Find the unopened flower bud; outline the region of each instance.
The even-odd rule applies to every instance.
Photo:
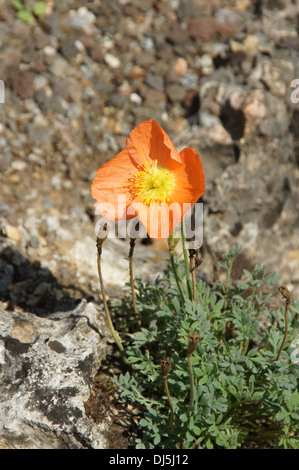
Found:
[[[97,238],[96,237],[96,242],[97,250],[100,257],[102,253],[102,246],[108,235],[109,230],[108,229],[108,224],[106,223],[97,223],[96,226],[95,230]],[[102,219],[101,221],[98,222],[102,222]]]
[[[170,357],[166,357],[166,358],[161,359],[161,368],[162,374],[165,378],[167,376],[171,368],[171,362]]]
[[[283,285],[279,287],[279,290],[282,295],[287,301],[288,302],[292,301],[291,300],[291,295],[288,289],[285,285]]]
[[[191,355],[196,349],[199,343],[199,334],[195,333],[191,333],[188,338],[188,355]]]
[[[95,232],[97,239],[98,239],[102,240],[102,244],[104,242],[108,235],[109,231],[109,229],[107,221],[103,218],[99,220],[98,220],[95,226]]]

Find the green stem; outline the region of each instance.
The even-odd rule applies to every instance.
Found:
[[[132,300],[133,308],[138,325],[139,329],[142,326],[141,321],[137,307],[136,301],[135,290],[134,282],[133,265],[133,257],[136,240],[136,238],[130,238],[129,262],[129,269],[130,281]]]
[[[170,260],[171,265],[172,269],[174,275],[178,290],[180,294],[181,299],[184,305],[185,299],[185,298],[184,294],[182,290],[182,280],[178,270],[178,268],[175,263],[175,259],[174,256],[172,252],[169,252]]]
[[[192,363],[192,354],[188,354],[187,358],[188,362],[188,368],[190,383],[190,402],[189,402],[191,410],[193,410],[194,406],[194,400],[195,392],[194,379]]]
[[[246,356],[247,355],[250,339],[251,338],[247,338],[244,343],[243,349],[242,350],[242,354]]]
[[[195,263],[194,256],[190,256],[190,265],[192,281],[192,287],[193,297],[193,301],[197,304],[196,284],[195,267]]]
[[[184,220],[182,220],[181,223],[181,231],[183,250],[184,258],[186,274],[186,280],[189,298],[192,302],[193,298],[193,295],[191,283],[190,274],[189,264],[188,255],[188,251],[186,245],[186,237]]]
[[[106,297],[103,280],[101,268],[101,260],[102,246],[103,240],[97,238],[97,262],[98,274],[100,285],[103,302],[107,321],[112,335],[122,355],[124,354],[124,349],[121,343],[121,341],[116,332],[113,325],[109,311],[108,305],[107,302]]]
[[[277,362],[280,358],[280,356],[285,344],[288,332],[288,312],[289,306],[291,302],[290,299],[288,299],[286,300],[285,311],[285,330],[283,339],[276,359]]]
[[[169,405],[170,411],[170,421],[169,425],[170,429],[173,429],[173,419],[174,415],[172,402],[171,397],[169,391],[167,379],[167,375],[166,377],[163,377],[164,386],[166,393]]]

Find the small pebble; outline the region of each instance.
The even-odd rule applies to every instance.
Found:
[[[113,54],[107,53],[106,55],[105,53],[104,59],[107,65],[114,69],[120,67],[121,63],[119,59],[115,56]]]
[[[140,105],[142,102],[142,98],[136,93],[131,93],[130,98],[130,100],[132,103]]]
[[[188,65],[187,61],[183,58],[178,58],[175,63],[173,67],[176,73],[181,77],[182,77],[186,74],[188,66]]]
[[[45,55],[49,57],[53,57],[55,56],[57,52],[55,48],[55,47],[48,45],[43,49]]]
[[[19,241],[22,237],[22,235],[18,228],[9,224],[6,224],[4,228],[4,232],[8,238],[15,241]]]
[[[13,162],[12,160],[11,166],[14,170],[19,171],[24,171],[27,165],[25,161],[19,160],[14,160]]]

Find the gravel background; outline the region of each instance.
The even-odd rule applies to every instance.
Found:
[[[144,120],[153,118],[166,130],[179,150],[186,146],[194,147],[201,155],[206,176],[206,192],[202,199],[204,203],[204,262],[200,270],[210,280],[214,274],[213,264],[236,242],[245,250],[239,258],[234,274],[239,275],[241,269],[259,262],[279,272],[296,297],[299,286],[299,187],[298,104],[291,102],[291,83],[299,74],[298,22],[299,18],[298,2],[283,0],[254,1],[148,0],[48,1],[45,16],[28,24],[16,19],[16,12],[9,1],[0,1],[0,76],[5,86],[5,102],[0,107],[0,292],[3,309],[26,309],[42,314],[81,298],[92,299],[98,295],[95,259],[94,232],[95,219],[90,187],[96,169],[123,149],[130,130]],[[111,253],[116,250],[116,263],[107,262],[106,282],[119,294],[119,284],[126,280],[120,255],[128,249],[124,241],[111,242]],[[140,247],[143,258],[151,257],[163,269],[159,252],[165,244],[154,243]],[[155,272],[151,264],[143,263],[141,271],[144,275]]]

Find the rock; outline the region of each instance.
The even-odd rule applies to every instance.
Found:
[[[236,85],[234,86],[229,83],[225,77],[223,81],[205,80],[201,80],[199,118],[201,123],[210,128],[222,125],[231,136],[234,141],[243,138],[249,139],[257,130],[264,135],[269,135],[276,128],[279,133],[285,133],[288,122],[286,118],[287,110],[285,104],[279,101],[267,91],[263,91],[259,89],[247,90],[243,87]]]
[[[145,77],[145,83],[151,87],[159,92],[163,92],[164,88],[164,86],[163,77],[155,75],[150,73]]]
[[[237,53],[237,52],[241,52],[253,57],[257,55],[258,47],[260,40],[257,35],[249,35],[248,34],[242,43],[235,41],[232,39],[229,44],[230,44],[230,48],[232,52]]]
[[[135,104],[138,105],[140,105],[142,102],[142,98],[136,93],[131,93],[130,97],[130,101]]]
[[[275,96],[284,97],[289,90],[288,85],[292,79],[294,75],[294,67],[292,63],[288,61],[274,61],[264,60],[259,63],[252,72],[250,76],[250,80],[254,82],[259,81],[265,85]]]
[[[177,102],[182,102],[185,96],[185,92],[184,88],[181,85],[177,84],[173,83],[175,84],[171,84],[167,85],[166,89],[166,93],[169,100],[173,103],[179,101]]]
[[[88,27],[94,23],[96,19],[95,15],[89,10],[84,6],[81,7],[77,9],[79,10],[70,10],[69,15],[67,20],[68,22],[73,28],[86,30],[89,31]]]
[[[63,57],[59,56],[58,56],[54,58],[52,63],[50,66],[51,73],[52,73],[56,76],[61,78],[65,78],[68,74],[68,72],[69,68],[68,63]]]
[[[49,132],[48,122],[46,118],[41,114],[37,114],[29,125],[28,130],[28,134],[32,142],[41,142],[44,144],[48,144],[50,143],[51,135],[52,134],[51,129]]]
[[[101,63],[103,60],[105,55],[103,50],[103,46],[100,44],[92,42],[89,42],[91,43],[87,45],[87,49],[88,53],[92,59],[93,60],[96,62]],[[85,45],[85,42],[82,43]]]
[[[188,26],[188,31],[191,38],[196,39],[201,39],[204,41],[208,41],[216,37],[221,37],[224,39],[228,38],[234,34],[240,26],[233,24],[223,23],[219,21],[213,17],[201,17],[194,19],[190,20]]]
[[[0,389],[1,393],[0,412],[0,448],[33,449],[85,449],[89,448],[102,449],[107,447],[110,420],[107,413],[102,418],[101,422],[96,423],[85,415],[85,404],[89,398],[91,384],[106,354],[107,344],[105,338],[109,337],[101,309],[93,303],[82,302],[76,309],[52,314],[45,318],[40,318],[31,313],[0,310]]]
[[[34,40],[35,48],[38,49],[43,49],[49,44],[50,40],[49,36],[41,29],[40,28],[36,28],[34,31]]]
[[[15,79],[19,71],[19,66],[21,58],[21,51],[11,46],[7,46],[4,50],[2,50],[0,66],[0,76],[1,78],[7,86],[12,86]]]
[[[60,47],[60,51],[62,55],[65,59],[71,59],[75,57],[79,52],[79,50],[76,45],[75,41],[68,39],[63,41],[62,40]]]
[[[167,39],[170,43],[175,44],[180,44],[185,43],[188,39],[188,30],[183,28],[179,24],[175,22],[171,27],[169,32],[167,35]]]
[[[13,81],[13,88],[15,92],[21,99],[25,99],[32,98],[33,96],[34,90],[33,85],[34,79],[34,75],[29,72],[25,71],[16,76]]]
[[[12,168],[17,171],[23,171],[25,170],[27,165],[25,161],[21,160],[14,160],[11,165]]]
[[[4,233],[5,233],[7,237],[13,240],[18,241],[21,239],[22,235],[18,228],[13,226],[9,224],[7,224],[4,228]]]
[[[138,55],[137,55],[135,59],[136,61],[136,65],[137,65],[143,68],[147,69],[155,63],[155,56],[154,54],[150,52],[143,51]]]
[[[106,63],[110,67],[114,69],[115,68],[119,68],[121,64],[120,60],[117,57],[110,53],[106,53],[108,54],[105,54],[104,59]]]
[[[11,208],[9,205],[5,203],[1,200],[0,201],[0,216],[4,216],[10,213],[12,209]]]
[[[42,75],[35,75],[34,80],[34,90],[36,91],[41,90],[47,86],[48,84],[48,80]]]
[[[210,54],[204,54],[198,59],[197,64],[197,66],[200,67],[203,76],[204,75],[209,75],[213,72],[214,68],[214,66],[212,58]]]
[[[5,149],[0,156],[0,171],[6,171],[10,166],[12,158],[12,156],[9,152],[8,149]],[[5,143],[4,141],[3,143]]]
[[[49,34],[55,36],[53,37],[60,38],[61,36],[61,24],[60,26],[61,17],[60,13],[56,10],[49,15],[46,15],[43,21],[46,29]]]
[[[184,76],[180,77],[179,82],[185,89],[191,88],[189,89],[194,89],[198,87],[198,75],[195,73],[189,72],[191,73],[186,73]]]
[[[9,287],[13,282],[13,276],[14,270],[12,265],[8,263],[2,261],[0,267],[0,295],[1,295],[5,292],[6,292]]]
[[[239,25],[242,24],[243,20],[242,16],[237,12],[230,8],[218,8],[215,13],[215,17],[220,23],[227,24]]]
[[[186,110],[188,115],[192,116],[194,114],[198,112],[200,104],[199,101],[199,97],[198,93],[194,90],[187,90],[187,91],[184,97],[183,104],[183,105]]]
[[[180,57],[175,62],[173,66],[174,70],[177,74],[177,75],[181,77],[185,75],[187,71],[188,65],[187,61],[184,58]]]
[[[240,247],[244,250],[248,249],[250,247],[256,243],[257,238],[259,229],[257,224],[255,223],[249,222],[245,224],[241,231],[238,237],[238,243]]]
[[[145,84],[141,84],[139,87],[139,93],[138,93],[144,100],[146,106],[154,107],[156,106],[160,106],[165,101],[166,97],[165,93],[163,92],[159,92],[150,87],[146,86]]]

